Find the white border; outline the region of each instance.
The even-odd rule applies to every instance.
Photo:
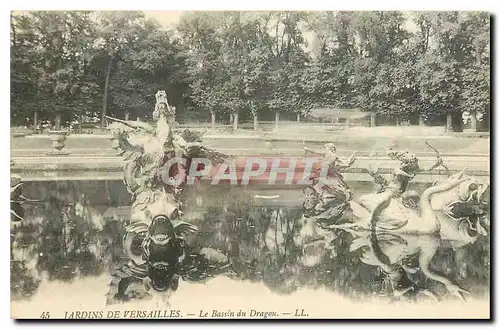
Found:
[[[268,0],[253,0],[249,2],[210,0],[212,1],[194,0],[171,1],[159,0],[149,0],[121,2],[117,5],[112,2],[105,3],[101,0],[70,1],[48,1],[25,0],[21,2],[10,3],[6,1],[2,2],[2,44],[5,48],[1,54],[2,58],[2,99],[4,118],[1,123],[4,127],[0,132],[4,136],[1,140],[10,141],[9,130],[10,101],[9,88],[10,83],[9,48],[9,18],[10,10],[44,9],[73,10],[83,9],[96,10],[160,10],[171,11],[201,9],[212,10],[281,10],[285,9],[294,10],[399,10],[405,11],[418,10],[474,10],[495,12],[499,2],[483,0],[464,1],[450,0],[445,1],[425,0],[403,2],[396,0],[382,0],[372,1],[352,0],[339,2],[315,0],[302,1]],[[7,264],[9,260],[9,245],[7,235],[10,229],[7,206],[7,191],[9,167],[7,156],[0,163],[2,167],[0,171],[2,179],[0,183],[2,194],[2,213],[6,215],[1,222],[6,227],[2,231],[4,245],[1,249],[1,258],[0,263]],[[1,273],[1,282],[3,290],[2,297],[1,318],[2,326],[12,327],[16,325],[10,318],[10,274],[6,265]],[[2,150],[1,154],[10,154],[10,143],[1,143]],[[89,323],[94,328],[104,328],[110,325],[105,323]],[[159,325],[178,326],[196,326],[193,324],[178,324],[166,323]],[[494,127],[500,127],[500,115],[496,114],[495,118]],[[143,322],[132,322],[131,327],[138,327],[144,324]],[[24,324],[24,328],[31,328],[44,323],[34,324]],[[437,327],[437,324],[423,324],[427,328]],[[252,326],[266,327],[271,325],[258,323]],[[498,263],[498,251],[494,261]],[[500,172],[499,168],[495,167],[495,172]],[[346,324],[333,324],[342,327]],[[491,296],[499,295],[494,291]],[[498,51],[498,45],[495,45],[495,51]],[[494,86],[496,92],[498,88],[498,84]],[[372,327],[372,322],[365,325]],[[212,323],[218,326],[221,323]],[[356,323],[355,327],[362,326]],[[500,225],[496,223],[497,230]],[[493,127],[492,133],[496,132]],[[495,237],[498,232],[494,232]],[[49,326],[54,324],[49,322]]]

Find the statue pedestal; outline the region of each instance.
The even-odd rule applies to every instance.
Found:
[[[65,146],[65,142],[67,138],[68,133],[67,131],[59,130],[53,130],[48,132],[51,136],[51,140],[53,141],[53,148],[54,149],[49,152],[47,152],[47,155],[52,156],[63,156],[71,154],[69,151],[62,151]]]

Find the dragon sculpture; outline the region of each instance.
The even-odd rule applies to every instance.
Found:
[[[156,96],[156,103],[152,118],[157,121],[155,125],[140,121],[129,121],[106,117],[111,123],[107,128],[112,134],[113,149],[118,150],[124,161],[124,183],[132,198],[131,220],[123,239],[125,258],[113,275],[108,296],[108,303],[126,299],[125,291],[132,283],[142,282],[146,292],[153,290],[157,292],[172,291],[176,290],[179,277],[187,278],[187,268],[193,268],[193,264],[210,263],[221,264],[227,262],[227,257],[209,248],[194,251],[185,243],[185,237],[198,231],[197,227],[182,220],[182,202],[181,193],[188,178],[188,172],[193,158],[209,158],[213,164],[222,163],[226,157],[222,154],[201,145],[200,136],[187,130],[175,135],[171,126],[175,121],[175,110],[168,104],[166,91],[157,91]],[[181,160],[176,162],[169,167],[172,160]]]

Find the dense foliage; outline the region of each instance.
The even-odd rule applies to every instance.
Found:
[[[314,107],[360,108],[365,111],[375,111],[383,117],[417,121],[420,116],[432,124],[443,124],[448,114],[456,131],[474,114],[479,118],[489,118],[490,100],[490,17],[488,13],[468,12],[420,12],[409,15],[398,12],[186,12],[175,27],[165,28],[141,12],[60,12],[32,12],[11,15],[11,118],[14,125],[32,124],[34,111],[38,111],[38,118],[54,120],[56,112],[62,115],[63,124],[82,116],[101,116],[108,113],[122,118],[126,116],[146,118],[150,114],[155,92],[165,88],[181,120],[197,119],[207,121],[210,117],[225,121],[229,118],[271,120],[277,112],[286,118],[294,118]]]

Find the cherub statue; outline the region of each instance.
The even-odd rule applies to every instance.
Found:
[[[345,191],[342,193],[346,195],[346,200],[350,200],[352,196],[343,178],[341,171],[352,166],[356,159],[355,156],[356,152],[353,152],[346,162],[342,161],[336,154],[336,146],[332,143],[327,143],[324,147],[324,152],[320,152],[314,151],[306,147],[303,148],[307,155],[311,153],[321,155],[323,156],[322,161],[322,166],[316,169],[312,174],[310,178],[314,181],[312,187],[318,194],[323,195],[327,191],[333,189],[337,191]],[[323,168],[327,168],[326,173]],[[336,195],[339,193],[332,193]]]
[[[355,153],[353,153],[345,163],[336,155],[336,146],[332,143],[327,143],[324,148],[324,152],[317,152],[304,147],[306,154],[311,153],[322,155],[322,165],[314,169],[309,179],[312,180],[312,184],[303,189],[304,197],[303,208],[304,206],[304,216],[307,218],[313,218],[317,221],[330,224],[338,222],[349,208],[349,204],[352,198],[352,193],[345,181],[342,174],[342,170],[351,166],[355,160]]]
[[[448,176],[450,176],[450,172],[448,167],[445,165],[443,160],[441,156],[439,151],[428,142],[426,139],[425,144],[428,146],[432,149],[433,149],[436,154],[436,163],[430,168],[426,171],[430,171],[437,168],[442,167],[444,168]]]
[[[406,150],[398,150],[392,147],[388,147],[387,154],[390,159],[399,161],[399,164],[393,171],[391,179],[387,179],[378,173],[378,164],[367,169],[368,173],[373,177],[377,193],[382,193],[390,189],[395,196],[400,196],[406,192],[409,183],[416,175],[420,170],[417,157]]]
[[[305,146],[304,145],[304,150],[307,154],[309,153],[321,155],[323,156],[323,161],[329,163],[329,168],[338,170],[343,169],[349,168],[355,162],[356,158],[355,159],[356,152],[353,152],[346,162],[344,162],[337,156],[336,151],[336,147],[334,143],[326,143],[324,146],[324,152],[319,152],[315,151]]]

